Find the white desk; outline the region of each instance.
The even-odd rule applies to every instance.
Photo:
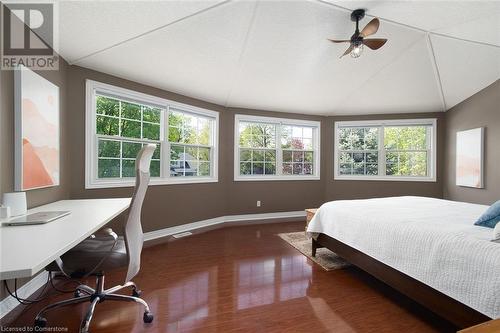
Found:
[[[0,280],[33,276],[58,257],[88,237],[127,209],[131,202],[130,198],[114,199],[64,200],[34,208],[29,210],[27,214],[42,211],[71,211],[70,215],[46,224],[21,226],[8,226],[3,224],[0,228]],[[2,223],[9,220],[0,220]]]

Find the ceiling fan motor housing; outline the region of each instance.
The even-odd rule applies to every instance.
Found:
[[[354,34],[351,38],[351,45],[356,46],[358,46],[362,44],[363,42],[363,37],[358,34]]]
[[[359,28],[359,21],[364,18],[365,14],[365,10],[363,9],[355,9],[351,14],[351,20],[355,22],[356,22],[356,28],[355,32],[351,37],[351,44],[353,47],[357,47],[361,45],[363,42],[363,36],[360,35]]]
[[[351,14],[351,20],[355,22],[363,19],[365,15],[365,9],[355,9]]]

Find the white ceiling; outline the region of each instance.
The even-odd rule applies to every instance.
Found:
[[[59,1],[60,54],[71,63],[192,97],[228,106],[310,114],[357,114],[444,111],[452,107],[500,78],[500,1],[494,1],[265,1]],[[349,10],[367,8],[367,16],[361,23],[362,27],[374,16],[381,18],[381,26],[375,37],[388,38],[388,43],[378,51],[366,50],[359,59],[339,58],[348,45],[329,43],[326,38],[349,38],[354,29]]]

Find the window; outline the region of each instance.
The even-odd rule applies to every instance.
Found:
[[[154,153],[151,163],[151,184],[207,182],[217,181],[217,141],[218,113],[178,103],[89,80],[87,84],[86,165],[86,188],[93,188],[131,186],[135,185],[135,158],[144,144],[155,144],[157,148]]]
[[[418,119],[414,120],[399,120],[347,122],[335,122],[335,179],[407,180],[414,181],[435,181],[436,147],[436,119]]]
[[[240,157],[239,161],[240,169],[240,175],[276,175],[276,125],[272,124],[241,122],[239,124],[239,137]]]
[[[294,179],[319,179],[319,136],[320,126],[319,122],[240,115],[236,115],[235,120],[235,180],[271,180]]]
[[[282,173],[286,175],[314,175],[314,153],[313,144],[313,128],[305,126],[290,126],[286,125],[281,127],[281,138],[282,158],[283,162]]]
[[[183,177],[196,176],[209,177],[211,174],[212,148],[212,135],[211,137],[213,123],[208,117],[190,114],[177,109],[171,109],[169,113],[169,136],[168,140],[170,145],[170,174],[174,177]]]
[[[96,130],[98,146],[97,156],[98,160],[97,167],[97,174],[99,179],[135,177],[135,158],[144,144],[152,143],[157,145],[151,164],[151,177],[160,177],[160,117],[162,109],[146,106],[96,94],[95,98],[96,102]]]

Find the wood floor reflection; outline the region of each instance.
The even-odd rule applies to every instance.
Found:
[[[335,271],[326,272],[279,238],[277,233],[303,230],[304,223],[293,222],[225,228],[146,248],[143,252],[141,272],[135,280],[143,291],[142,297],[147,301],[155,314],[155,321],[151,324],[143,324],[142,319],[142,309],[137,304],[105,302],[98,304],[91,327],[92,333],[117,332],[336,332],[452,332],[453,327],[364,273],[352,267]],[[48,326],[68,327],[70,332],[76,332],[87,304],[64,308],[47,314]],[[71,295],[55,295],[46,301],[26,308],[12,324],[16,326],[32,325],[35,312],[45,304]],[[108,272],[106,279],[107,286],[119,284],[124,272]]]

